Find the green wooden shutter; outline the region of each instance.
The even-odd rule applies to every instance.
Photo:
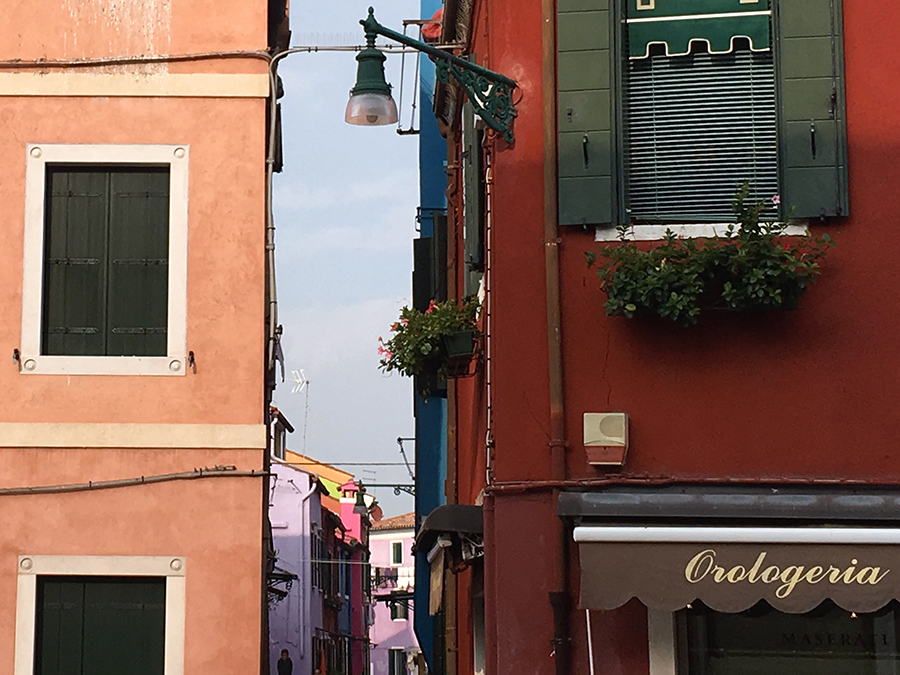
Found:
[[[165,646],[165,578],[137,578],[57,577],[48,576],[38,578],[38,607],[35,638],[35,675],[163,675]]]
[[[61,578],[40,578],[37,589],[36,642],[35,649],[35,675],[81,675],[81,665],[84,599],[84,585],[77,580],[69,580]]]
[[[52,355],[103,355],[105,351],[105,303],[108,207],[108,186],[106,172],[68,167],[49,167],[47,173],[47,199],[45,231],[42,337],[42,353]]]
[[[614,139],[611,110],[612,55],[610,46],[611,20],[610,0],[559,0],[557,33],[558,49],[558,178],[559,220],[561,225],[610,223],[613,219],[613,173]]]
[[[431,276],[432,264],[432,248],[431,237],[426,238],[417,238],[413,240],[414,265],[412,275],[413,308],[422,313],[426,310],[432,297],[433,286]]]
[[[84,606],[83,675],[163,675],[165,644],[165,579],[122,578],[85,582]]]
[[[110,174],[109,283],[107,298],[108,328],[107,355],[165,356],[167,352],[167,337],[166,333],[168,308],[169,169],[116,170]]]
[[[781,160],[783,169],[782,202],[785,214],[802,217],[849,215],[848,201],[841,6],[841,0],[791,0],[778,3],[778,31],[781,108]]]
[[[447,299],[447,219],[446,214],[436,211],[432,213],[433,237],[421,237],[413,240],[414,257],[413,278],[413,308],[421,312],[425,311],[431,301],[442,302]]]
[[[464,197],[464,246],[465,264],[464,295],[468,296],[477,293],[483,273],[484,263],[483,229],[484,225],[483,190],[483,174],[481,140],[481,133],[476,127],[474,108],[470,102],[465,102],[462,113],[462,138],[463,150],[462,157]]]

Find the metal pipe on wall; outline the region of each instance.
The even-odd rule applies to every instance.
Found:
[[[566,438],[561,333],[561,317],[558,216],[556,109],[557,96],[556,75],[556,9],[554,0],[542,0],[542,89],[543,127],[544,233],[547,316],[549,396],[549,415],[551,475],[554,481],[564,481],[567,477],[566,454],[568,443]],[[566,529],[561,519],[556,518],[557,554],[553,562],[553,580],[549,598],[553,619],[553,650],[557,675],[566,675],[569,671],[569,609],[570,601],[567,585],[569,573],[568,538]],[[559,490],[552,490],[552,504],[555,509]]]

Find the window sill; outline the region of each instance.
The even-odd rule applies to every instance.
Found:
[[[664,239],[667,229],[679,237],[696,238],[703,237],[724,236],[730,224],[684,224],[662,225],[640,225],[630,227],[626,234],[626,239],[632,241],[659,241]],[[602,242],[617,241],[619,233],[615,227],[597,227],[595,231],[595,241]],[[804,225],[788,225],[784,232],[784,236],[801,236],[807,234],[808,228]]]
[[[118,356],[54,356],[21,354],[19,367],[20,373],[28,375],[138,375],[181,376],[185,374],[185,358],[169,356],[140,357]]]

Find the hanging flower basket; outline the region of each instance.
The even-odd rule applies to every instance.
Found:
[[[456,378],[468,375],[475,352],[476,339],[482,335],[475,325],[480,305],[476,297],[460,300],[450,300],[440,303],[431,302],[424,313],[406,306],[402,308],[399,320],[391,326],[392,336],[387,340],[379,339],[380,368],[385,372],[398,371],[404,376],[424,378],[431,381],[431,375],[436,373],[440,379]]]
[[[443,336],[444,358],[441,370],[445,377],[449,379],[467,376],[475,353],[475,330],[461,330]]]

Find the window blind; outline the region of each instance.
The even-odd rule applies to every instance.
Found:
[[[628,61],[626,68],[625,134],[628,157],[626,173],[629,215],[634,220],[656,221],[731,222],[733,215],[731,206],[737,185],[750,181],[752,199],[767,199],[778,193],[778,172],[775,76],[772,53],[739,50],[728,54],[700,53],[676,57],[654,56],[644,59]]]

